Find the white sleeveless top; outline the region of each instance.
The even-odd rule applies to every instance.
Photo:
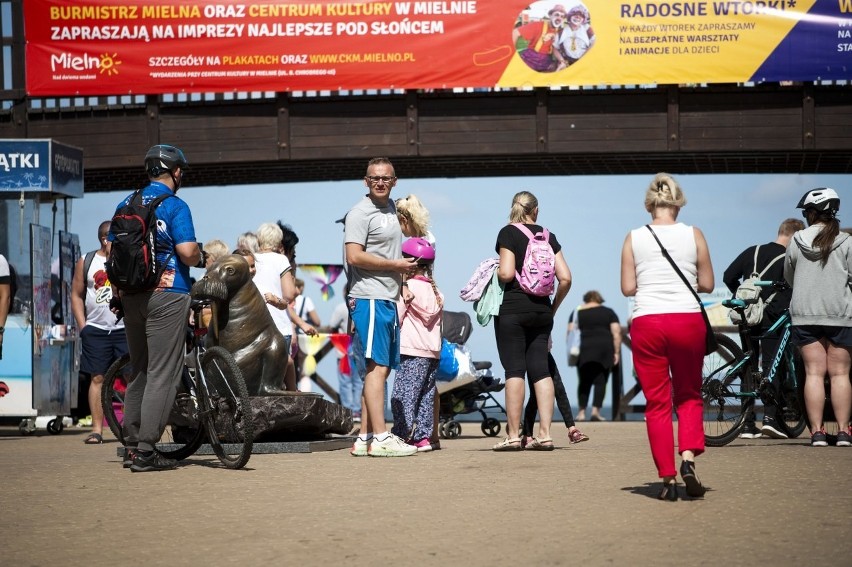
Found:
[[[634,318],[644,315],[670,313],[687,313],[700,311],[698,302],[664,256],[653,235],[643,226],[630,232],[637,279],[637,288],[632,316]],[[671,225],[652,225],[652,228],[693,289],[697,290],[697,250],[693,227],[682,223]]]
[[[290,270],[291,266],[287,257],[282,254],[270,252],[255,252],[256,273],[253,280],[261,294],[270,293],[280,298],[284,295],[281,286],[281,278],[283,274]],[[292,324],[286,309],[282,310],[269,304],[265,304],[275,323],[276,327],[283,336],[287,337],[292,335]]]
[[[105,270],[106,257],[96,253],[93,258],[86,277],[86,297],[85,302],[86,324],[107,331],[124,329],[124,319],[116,324],[116,315],[109,310],[109,303],[112,297],[112,289]]]

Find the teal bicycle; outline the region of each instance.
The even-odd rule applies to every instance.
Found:
[[[758,403],[777,407],[777,425],[791,439],[800,436],[806,427],[806,414],[804,409],[802,389],[804,370],[801,359],[790,341],[791,319],[788,310],[760,337],[753,337],[745,320],[744,311],[749,303],[740,299],[734,298],[722,301],[723,305],[736,311],[741,315],[738,329],[741,346],[725,334],[716,333],[718,349],[705,357],[701,391],[704,404],[704,421],[705,443],[710,446],[724,446],[737,438],[746,421],[747,415],[753,412]],[[778,349],[766,376],[761,373],[757,339],[777,337],[779,341]],[[759,281],[756,286],[786,288],[785,282]]]

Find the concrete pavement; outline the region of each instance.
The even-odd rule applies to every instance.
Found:
[[[852,448],[810,448],[806,440],[738,440],[725,448],[710,448],[697,462],[699,474],[709,489],[704,500],[656,501],[659,486],[642,422],[614,423],[581,423],[591,441],[569,447],[564,426],[555,427],[556,452],[493,453],[490,448],[496,439],[482,436],[478,423],[464,423],[461,439],[443,441],[442,451],[395,459],[353,458],[344,450],[315,453],[253,455],[245,471],[224,470],[212,456],[194,456],[175,471],[133,474],[122,468],[109,432],[102,446],[84,446],[87,429],[67,429],[60,435],[19,436],[16,427],[0,427],[0,564],[5,566],[184,565],[452,565],[475,566],[562,565],[852,566]]]

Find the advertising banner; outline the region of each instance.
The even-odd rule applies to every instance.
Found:
[[[503,87],[837,80],[852,78],[852,0],[718,0],[619,2],[611,0],[473,0],[439,1],[396,0],[259,2],[183,0],[138,0],[118,3],[110,0],[26,0],[25,15],[27,90],[30,95],[102,95],[207,92],[383,89],[434,89],[458,87]]]

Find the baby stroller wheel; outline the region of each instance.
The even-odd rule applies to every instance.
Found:
[[[442,428],[445,438],[449,438],[451,439],[458,438],[461,434],[461,425],[456,421],[452,420],[445,423]]]
[[[498,436],[501,430],[501,426],[500,422],[496,419],[491,417],[487,417],[481,424],[481,429],[483,433],[487,436],[494,437]]]

